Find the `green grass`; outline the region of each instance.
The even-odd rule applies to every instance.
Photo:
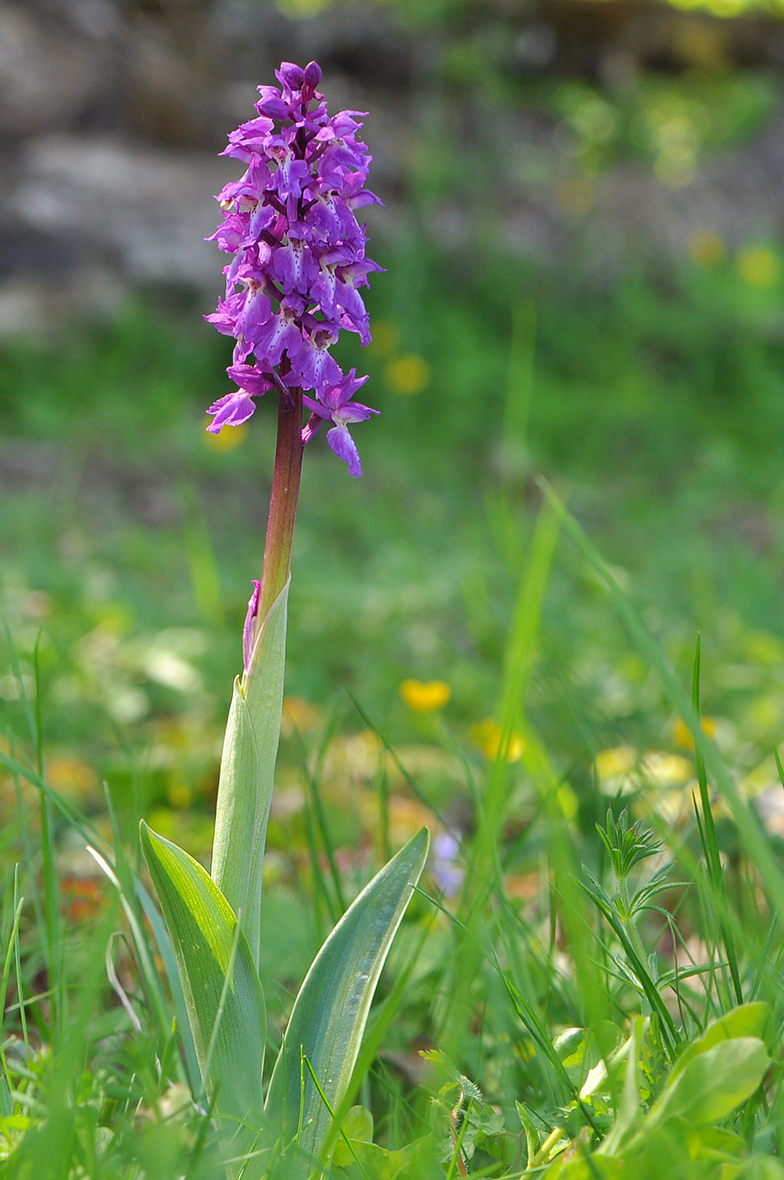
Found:
[[[368,366],[368,399],[384,416],[356,432],[366,474],[355,483],[318,438],[307,453],[290,604],[288,712],[270,829],[262,966],[274,1045],[307,964],[346,901],[422,821],[461,828],[464,887],[443,900],[432,877],[415,897],[383,978],[356,1101],[373,1112],[375,1149],[361,1145],[368,1117],[354,1113],[352,1146],[339,1148],[334,1176],[518,1176],[567,1138],[575,1176],[780,1176],[746,1159],[780,1152],[781,933],[777,920],[783,827],[773,754],[784,729],[781,498],[784,361],[776,288],[753,287],[731,259],[710,270],[686,262],[600,288],[579,274],[541,274],[495,257],[441,258],[416,240],[389,250],[371,297],[378,344],[364,357],[346,348],[342,360]],[[83,330],[54,346],[6,345],[0,381],[7,450],[41,473],[7,489],[0,509],[3,609],[11,634],[0,676],[7,771],[2,782],[2,982],[6,996],[0,1105],[0,1151],[13,1178],[219,1176],[222,1145],[191,1100],[162,963],[129,882],[139,867],[138,816],[203,858],[209,847],[219,751],[250,581],[259,571],[273,444],[272,410],[262,404],[238,448],[215,452],[204,442],[204,408],[224,387],[225,342],[191,326],[196,317],[137,305],[104,330]],[[748,1095],[737,1079],[754,1076],[755,1046],[735,1044],[708,1060],[716,1091],[702,1115],[668,1090],[695,1135],[654,1107],[685,1048],[738,1004],[738,993],[770,1008],[749,1018],[746,1041],[762,1034],[774,1064]],[[608,810],[641,823],[639,848],[664,847],[625,870],[596,832]],[[73,821],[114,845],[126,901],[90,864]],[[447,682],[452,696],[442,711],[413,713],[397,689],[409,677]],[[717,740],[688,749],[696,631],[702,632],[699,706]],[[583,529],[542,506],[539,472],[559,491]],[[36,784],[39,736],[48,779],[67,803],[41,809]],[[410,356],[430,383],[405,396],[394,363]],[[766,791],[767,830],[736,796]],[[605,1060],[610,1080],[580,1098],[589,1070]],[[609,1131],[623,1164],[589,1154]],[[688,1088],[709,1091],[698,1060]]]

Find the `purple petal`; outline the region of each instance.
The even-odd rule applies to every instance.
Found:
[[[355,478],[363,475],[359,456],[356,446],[345,425],[337,425],[327,432],[327,440],[334,453],[348,464],[349,474]]]
[[[274,387],[273,382],[265,376],[256,366],[242,364],[230,366],[227,370],[228,375],[240,388],[253,397],[261,396]]]
[[[282,283],[285,295],[296,291],[304,294],[308,293],[311,282],[318,272],[316,264],[309,249],[303,241],[290,237],[288,244],[275,247],[270,268],[272,275]]]
[[[332,419],[332,412],[331,408],[303,394],[303,404],[322,419]]]
[[[294,63],[288,62],[282,62],[279,70],[274,71],[276,75],[283,85],[287,86],[292,90],[296,90],[300,89],[305,78],[305,73],[303,69]]]
[[[248,341],[255,343],[260,337],[263,329],[273,315],[271,300],[259,289],[248,292],[245,305],[237,323],[238,334],[242,334]]]
[[[207,432],[219,434],[224,425],[237,426],[248,420],[254,412],[256,407],[249,394],[245,390],[241,389],[219,398],[209,409],[208,413],[215,415],[213,422],[206,427]]]
[[[304,72],[304,84],[314,90],[319,84],[322,78],[322,72],[320,67],[316,61],[312,60],[306,66]]]
[[[285,350],[291,353],[298,350],[302,344],[302,334],[300,329],[290,316],[278,313],[272,316],[257,334],[254,344],[254,351],[258,360],[266,362],[265,367],[271,368],[279,363]]]
[[[378,410],[367,406],[361,403],[356,403],[352,401],[346,403],[338,410],[334,412],[334,420],[336,424],[347,423],[354,423],[367,420],[373,414],[380,414]]]
[[[293,351],[289,351],[292,370],[300,379],[304,388],[321,390],[328,386],[338,384],[343,378],[342,370],[328,351],[329,347],[338,337],[338,329],[336,325],[325,322],[316,322],[309,339],[302,338],[299,346]]]

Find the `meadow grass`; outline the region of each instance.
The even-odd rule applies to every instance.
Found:
[[[585,282],[538,284],[498,262],[457,281],[453,261],[406,246],[374,298],[377,344],[368,361],[385,425],[361,440],[367,473],[361,486],[309,453],[292,585],[287,700],[267,863],[262,968],[275,1049],[299,980],[326,932],[369,876],[424,820],[436,834],[460,833],[416,893],[382,980],[347,1119],[331,1172],[337,1176],[519,1176],[567,1166],[580,1176],[779,1176],[780,934],[782,791],[772,751],[784,722],[778,525],[781,383],[774,291],[748,286],[729,261],[720,272],[689,266],[597,291]],[[2,978],[4,1009],[0,1141],[9,1177],[218,1177],[224,1146],[190,1095],[194,1065],[183,1050],[149,899],[132,884],[141,863],[135,833],[140,815],[199,855],[208,849],[221,728],[240,655],[236,636],[260,549],[273,426],[263,418],[233,451],[209,449],[199,428],[224,362],[220,345],[137,306],[112,327],[48,349],[8,348],[1,395],[27,468],[1,508],[9,637],[4,699]],[[730,1046],[763,1038],[773,1064],[748,1094],[760,1057],[709,1058],[709,1077],[689,1073],[690,1089],[709,1095],[700,1112],[671,1086],[667,1119],[656,1101],[686,1050],[742,1001],[768,1004],[724,1029]],[[404,678],[447,684],[452,696],[436,709],[399,695]],[[83,850],[86,842],[114,861],[118,891]],[[583,529],[535,473],[563,490]],[[608,1134],[617,1156],[591,1154]]]

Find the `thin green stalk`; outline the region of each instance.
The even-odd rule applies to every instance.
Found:
[[[304,821],[305,831],[311,863],[314,887],[313,892],[314,904],[319,940],[324,936],[321,927],[321,908],[320,901],[323,900],[329,912],[329,916],[333,924],[337,921],[339,916],[336,911],[322,871],[317,843],[315,836],[311,802],[305,809]]]
[[[348,694],[354,706],[368,729],[374,733],[394,762],[396,768],[412,792],[421,803],[430,810],[441,825],[449,830],[450,826],[445,817],[434,802],[427,797],[401,761],[395,750],[383,733],[371,719],[357,698],[349,689]]]
[[[329,867],[339,912],[333,915],[336,922],[348,906],[343,893],[339,870],[335,860],[334,849],[319,788],[319,769],[315,774],[311,773],[308,765],[306,752],[299,732],[295,729],[295,734],[304,778],[305,778],[317,827]]]
[[[204,623],[212,627],[225,622],[225,616],[217,564],[205,512],[197,486],[191,482],[183,482],[180,488],[180,501],[183,513],[183,536],[190,574],[194,600],[198,611]]]
[[[25,1006],[24,991],[21,966],[19,931],[17,926],[16,936],[13,942],[15,975],[22,1033],[25,1046],[29,1051],[29,1044]],[[18,864],[14,872],[14,913],[21,905],[18,888]]]
[[[769,840],[758,818],[744,802],[736,785],[714,743],[703,733],[688,696],[683,690],[653,637],[648,630],[631,600],[577,522],[566,509],[546,481],[541,480],[543,491],[577,544],[602,581],[641,655],[655,671],[670,703],[686,723],[719,791],[726,800],[735,822],[744,848],[760,877],[774,907],[784,911],[784,874],[775,857]]]
[[[12,960],[14,959],[14,950],[18,940],[18,934],[24,898],[20,897],[15,907],[13,923],[3,966],[2,977],[0,981],[0,1057],[5,1075],[10,1088],[11,1082],[8,1070],[5,1053],[2,1047],[3,1041],[2,1036],[5,1012],[5,1004]],[[23,1007],[20,1003],[20,1014]]]
[[[504,891],[499,849],[507,802],[509,750],[524,707],[525,693],[535,654],[541,611],[560,529],[556,514],[545,504],[538,519],[531,544],[528,562],[520,581],[506,659],[500,706],[501,733],[498,750],[484,794],[477,801],[477,833],[472,860],[461,900],[460,914],[466,926],[473,931],[478,927],[490,888],[501,896]],[[458,937],[454,955],[455,968],[450,995],[444,1018],[442,1035],[448,1057],[457,1058],[470,1007],[469,996],[480,963],[474,942]]]
[[[727,902],[725,885],[709,792],[704,758],[699,747],[695,742],[695,758],[701,802],[703,823],[700,829],[708,870],[715,888]],[[736,998],[738,1005],[743,1003],[743,993],[738,966],[734,940],[726,922],[720,916],[719,924]],[[695,654],[692,687],[692,706],[697,719],[701,723],[700,676],[701,638],[698,633]]]
[[[52,809],[47,795],[41,794],[40,802],[41,844],[44,896],[42,940],[52,996],[50,1001],[52,1036],[55,1040],[61,1030],[62,1015],[61,974],[63,943],[60,930],[60,905],[59,886],[56,867]],[[7,626],[6,631],[13,670],[16,678],[34,753],[38,778],[44,780],[43,740],[39,650],[40,633],[36,640],[33,656],[34,678],[34,704],[29,698],[16,648]]]

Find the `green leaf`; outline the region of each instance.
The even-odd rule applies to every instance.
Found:
[[[373,1116],[370,1110],[362,1106],[358,1105],[350,1108],[342,1122],[341,1135],[336,1144],[333,1160],[337,1166],[347,1166],[355,1159],[357,1143],[368,1144],[372,1143],[374,1126]]]
[[[600,1146],[599,1153],[608,1156],[616,1155],[638,1119],[641,1106],[639,1090],[639,1062],[646,1023],[642,1017],[634,1017],[632,1023],[631,1035],[627,1043],[626,1064],[623,1086],[614,1124]]]
[[[622,1180],[626,1180],[622,1162],[605,1156],[594,1155],[587,1157],[579,1155],[575,1157],[568,1153],[561,1153],[542,1175],[544,1180]]]
[[[669,1080],[664,1090],[652,1108],[646,1122],[649,1128],[673,1118],[680,1118],[693,1127],[705,1126],[723,1118],[756,1090],[770,1064],[764,1042],[757,1037],[737,1037],[730,1040],[723,1040],[692,1058],[677,1075]]]
[[[226,899],[201,865],[180,848],[153,832],[142,820],[141,839],[145,858],[155,885],[176,956],[198,1060],[209,1096],[220,1114],[247,1125],[232,1146],[244,1150],[256,1142],[252,1127],[258,1127],[262,1116],[262,1072],[266,1033],[266,1017],[261,983],[246,940]]]
[[[769,1013],[769,1004],[758,1001],[739,1006],[710,1024],[703,1035],[686,1048],[676,1061],[668,1079],[668,1085],[672,1085],[681,1072],[698,1056],[723,1041],[740,1037],[751,1037],[762,1038]]]
[[[338,1174],[347,1175],[356,1180],[396,1180],[403,1172],[406,1177],[425,1175],[424,1170],[419,1168],[415,1171],[412,1167],[412,1159],[417,1153],[422,1156],[422,1141],[408,1145],[398,1150],[389,1150],[372,1143],[351,1140],[351,1150],[345,1149],[350,1158],[342,1166],[347,1168],[347,1172]]]
[[[219,781],[211,876],[239,918],[255,964],[259,964],[262,878],[267,826],[279,740],[284,678],[288,582],[259,627],[248,671],[242,682],[236,678],[225,735]]]
[[[707,1127],[700,1132],[700,1156],[706,1158],[724,1158],[728,1156],[742,1156],[746,1149],[746,1144],[742,1137],[732,1132],[719,1127]]]
[[[349,1139],[369,1143],[373,1140],[374,1122],[372,1112],[362,1105],[355,1105],[348,1112],[343,1122],[342,1130],[344,1135]]]
[[[745,1165],[740,1173],[736,1174],[736,1180],[784,1180],[784,1166],[771,1156],[763,1155],[754,1155]]]
[[[313,1160],[322,1150],[332,1121],[325,1100],[334,1111],[346,1091],[359,1050],[373,994],[392,941],[424,867],[430,842],[426,828],[421,831],[378,873],[355,900],[324,943],[310,969],[295,1002],[283,1044],[272,1075],[266,1105],[271,1125],[278,1129],[285,1144],[298,1136],[299,1161],[286,1161],[283,1174],[289,1180],[308,1171],[307,1157]],[[306,1056],[323,1092],[323,1098],[302,1062]]]

